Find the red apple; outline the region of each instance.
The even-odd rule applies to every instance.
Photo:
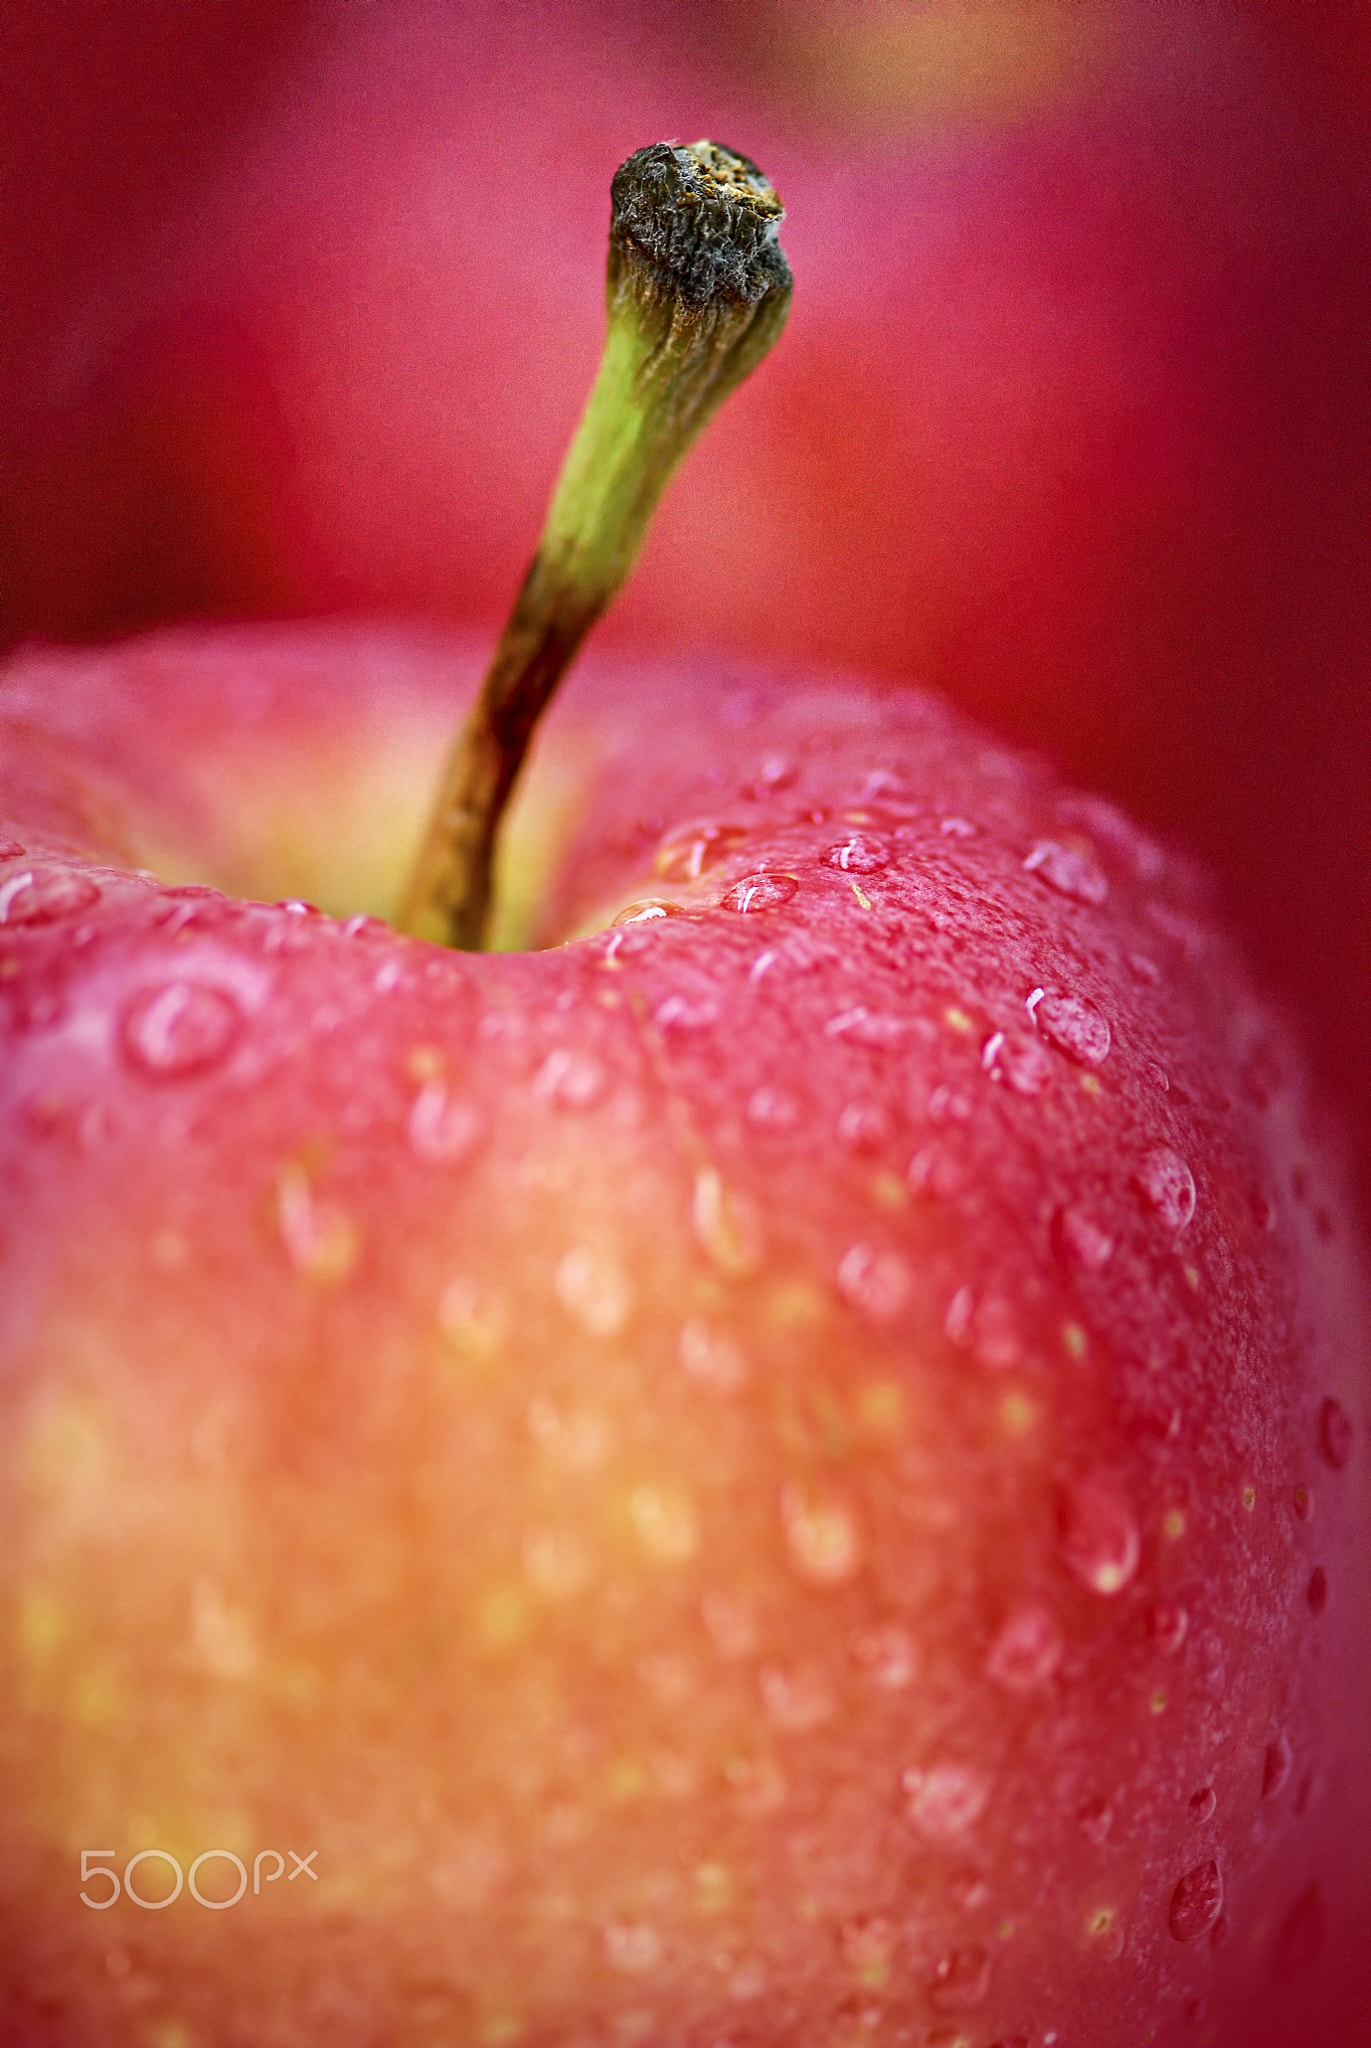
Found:
[[[1367,1337],[1356,1249],[1291,1046],[1253,989],[1186,862],[923,694],[772,669],[587,666],[542,742],[507,871],[533,950],[462,956],[398,937],[373,915],[392,902],[454,707],[476,673],[465,647],[341,629],[166,636],[111,652],[30,654],[0,679],[4,1454],[3,2037],[7,2044],[689,2044],[1282,2048],[1352,2040],[1366,2007]]]

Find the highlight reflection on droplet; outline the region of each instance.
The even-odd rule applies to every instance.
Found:
[[[1120,1484],[1108,1474],[1094,1474],[1064,1487],[1059,1503],[1059,1536],[1062,1558],[1073,1575],[1089,1589],[1105,1597],[1115,1597],[1135,1576],[1141,1556],[1141,1536],[1136,1512]]]

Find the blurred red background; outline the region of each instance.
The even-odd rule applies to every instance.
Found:
[[[173,617],[394,611],[494,625],[518,581],[597,356],[608,175],[643,140],[711,133],[758,156],[791,206],[785,241],[799,280],[790,332],[673,485],[636,579],[604,632],[622,646],[700,645],[874,667],[928,681],[1195,845],[1217,870],[1265,975],[1300,1009],[1371,1193],[1371,769],[1371,579],[1362,496],[1371,448],[1371,16],[1352,0],[1151,6],[1053,0],[779,0],[663,11],[607,0],[495,7],[177,0],[35,9],[7,4],[0,86],[0,637],[101,637]]]

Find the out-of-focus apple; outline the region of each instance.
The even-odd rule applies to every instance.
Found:
[[[464,650],[337,629],[157,639],[110,653],[31,655],[0,678],[3,1490],[3,2039],[18,2044],[508,2043],[1210,2045],[1350,2041],[1364,2006],[1367,1318],[1343,1207],[1311,1127],[1298,1064],[1212,922],[1196,877],[1104,803],[1074,794],[923,695],[775,671],[592,668],[551,721],[509,859],[529,950],[465,957],[398,937],[373,915],[393,901],[453,706],[475,673]]]
[[[1371,955],[1348,936],[1371,926],[1362,678],[1371,649],[1361,492],[1371,453],[1364,366],[1371,326],[1364,146],[1338,130],[1253,25],[1281,7],[1026,6],[985,9],[800,4],[647,16],[630,6],[452,10],[327,11],[247,133],[142,251],[118,239],[63,332],[15,363],[4,484],[5,632],[101,633],[184,613],[403,607],[482,620],[505,604],[591,370],[600,326],[580,280],[598,259],[604,205],[597,166],[653,132],[747,134],[789,200],[804,290],[785,352],[750,389],[674,492],[612,633],[646,648],[689,638],[766,655],[822,655],[927,680],[1194,841],[1217,867],[1265,970],[1311,1008],[1321,1061],[1371,1135],[1360,1021],[1371,998]],[[540,220],[530,225],[523,181],[538,186]]]

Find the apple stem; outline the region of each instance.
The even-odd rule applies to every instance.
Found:
[[[437,804],[398,920],[401,930],[459,948],[480,949],[488,930],[496,833],[537,722],[590,627],[620,588],[632,568],[661,492],[680,459],[730,392],[748,376],[785,325],[793,280],[775,236],[784,210],[771,184],[750,160],[707,140],[685,147],[662,143],[635,152],[614,176],[607,281],[608,333],[600,369],[552,497],[544,533],[471,713],[450,755]]]

